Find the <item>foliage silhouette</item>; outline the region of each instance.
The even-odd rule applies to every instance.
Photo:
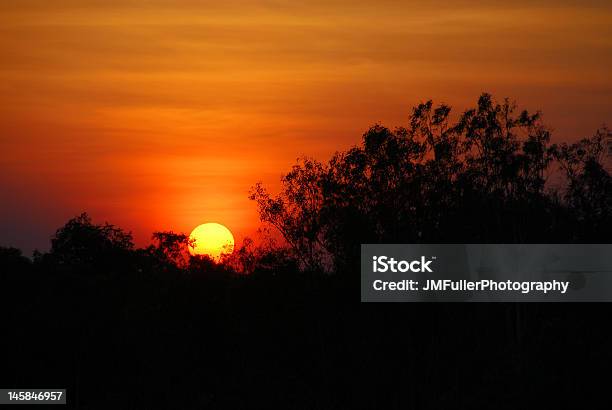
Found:
[[[30,260],[21,253],[23,252],[19,249],[11,247],[4,247],[0,246],[0,272],[5,273],[18,271],[16,272],[26,271],[30,269],[32,264]]]
[[[278,229],[306,270],[326,268],[338,272],[355,272],[360,243],[488,243],[571,242],[605,240],[612,227],[611,178],[602,165],[604,128],[593,137],[571,145],[550,145],[550,131],[541,122],[540,114],[520,111],[507,99],[497,104],[489,94],[482,94],[475,107],[464,112],[455,121],[451,121],[451,107],[444,105],[434,107],[430,100],[413,108],[408,127],[391,130],[377,123],[363,135],[362,145],[335,154],[326,164],[305,157],[283,177],[281,192],[274,197],[260,184],[255,185],[250,196],[257,203],[261,220]],[[546,185],[555,167],[561,167],[568,181],[561,192]]]
[[[189,263],[189,249],[194,247],[193,246],[194,241],[188,237],[189,235],[182,233],[176,233],[172,231],[164,231],[160,232],[155,232],[152,237],[154,244],[149,248],[149,252],[157,257],[163,263],[172,265],[173,264],[180,268],[185,268]]]
[[[43,264],[52,269],[61,269],[82,270],[104,272],[124,270],[128,265],[134,249],[132,235],[109,223],[99,224],[94,224],[87,213],[82,214],[69,220],[63,227],[59,228],[51,239],[51,248],[49,252],[44,254],[37,252],[35,256],[35,263]]]

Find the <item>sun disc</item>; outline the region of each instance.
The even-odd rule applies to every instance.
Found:
[[[198,226],[191,232],[190,239],[194,241],[194,246],[189,248],[191,255],[204,255],[208,256],[214,260],[219,261],[223,255],[231,254],[234,249],[234,238],[230,230],[223,225],[216,223],[206,223]]]

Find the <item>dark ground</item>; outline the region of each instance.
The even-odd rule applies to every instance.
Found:
[[[194,277],[154,278],[135,275],[87,275],[37,272],[22,274],[3,273],[0,290],[2,331],[0,375],[2,388],[68,388],[68,409],[241,409],[252,408],[315,409],[483,408],[520,409],[542,408],[544,403],[565,407],[572,402],[586,401],[603,390],[593,380],[606,383],[610,360],[609,308],[604,304],[408,304],[364,304],[359,301],[358,275],[349,280],[339,276],[309,276],[218,278]]]

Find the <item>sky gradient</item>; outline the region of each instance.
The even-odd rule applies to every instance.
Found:
[[[133,232],[138,245],[146,245],[153,230],[189,231],[203,222],[217,222],[228,226],[239,241],[259,227],[255,206],[247,199],[249,188],[259,180],[273,187],[299,155],[323,159],[358,142],[369,125],[378,122],[391,126],[405,125],[412,106],[430,98],[463,109],[486,90],[499,98],[509,96],[528,109],[540,109],[558,141],[587,136],[612,119],[612,6],[609,2],[517,1],[500,6],[492,2],[441,2],[351,1],[311,1],[298,6],[292,1],[96,0],[23,0],[0,2],[0,245],[15,245],[29,253],[34,248],[47,249],[50,235],[69,218],[86,210],[99,223],[107,220]]]

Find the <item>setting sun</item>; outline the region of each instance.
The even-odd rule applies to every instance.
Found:
[[[215,223],[206,223],[196,227],[190,234],[190,239],[194,241],[194,246],[189,248],[192,255],[206,255],[218,262],[223,254],[231,254],[234,249],[234,238],[230,230],[221,224]]]

